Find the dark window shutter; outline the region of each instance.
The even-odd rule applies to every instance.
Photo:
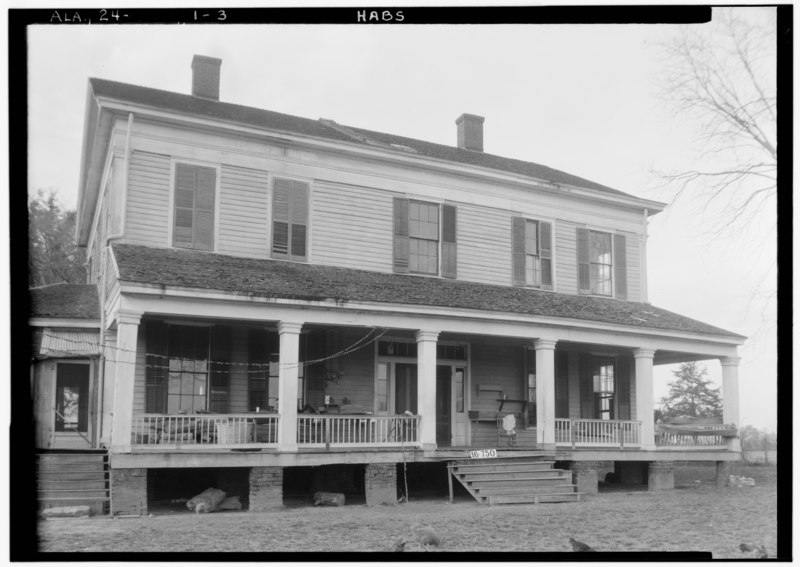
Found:
[[[212,168],[195,166],[184,164],[177,164],[175,174],[175,190],[173,234],[173,245],[177,247],[193,248],[204,250],[214,250],[214,220],[216,181],[216,171]]]
[[[590,355],[580,355],[580,368],[579,385],[580,391],[580,417],[584,419],[595,419],[594,398],[591,359]]]
[[[213,328],[211,339],[211,354],[209,400],[208,409],[215,413],[228,413],[229,409],[230,385],[231,333],[231,328],[227,326],[217,326]]]
[[[552,264],[552,244],[551,223],[547,222],[539,222],[539,235],[540,251],[541,273],[541,285],[543,289],[553,289]]]
[[[292,182],[291,199],[291,242],[290,253],[293,259],[306,260],[307,233],[309,201],[309,187],[307,183],[294,181]]]
[[[446,204],[442,206],[442,277],[457,278],[457,255],[456,232],[456,206]]]
[[[576,228],[577,252],[578,274],[578,293],[590,293],[590,273],[589,250],[589,233],[588,229],[582,228]]]
[[[196,167],[195,196],[195,229],[194,248],[204,250],[214,250],[214,219],[215,197],[216,173],[214,169],[203,167]]]
[[[408,218],[408,209],[409,201],[405,198],[395,197],[393,200],[393,235],[394,239],[393,252],[393,271],[404,273],[409,271],[409,241]]]
[[[525,235],[525,228],[526,222],[523,217],[512,217],[512,281],[513,285],[526,285],[526,274],[525,270],[526,264]]]
[[[287,257],[289,253],[289,222],[291,182],[283,179],[275,179],[274,186],[272,208],[272,215],[273,227],[272,234],[273,238],[272,247],[272,256],[283,258]]]
[[[626,271],[627,260],[626,253],[627,253],[625,236],[620,234],[614,234],[614,255],[613,259],[614,265],[615,296],[620,299],[627,299],[627,269]]]
[[[631,420],[631,411],[630,380],[630,360],[626,357],[618,357],[616,363],[618,406],[618,418],[622,420]]]
[[[160,321],[150,321],[145,321],[146,366],[145,370],[146,388],[145,413],[166,413],[166,386],[168,370],[168,360],[166,356],[168,352],[168,326]]]

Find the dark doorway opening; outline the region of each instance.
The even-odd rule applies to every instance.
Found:
[[[186,502],[209,488],[216,488],[224,491],[228,497],[238,496],[244,510],[248,509],[249,503],[249,468],[180,468],[178,469],[149,469],[147,477],[148,509],[151,513],[193,513],[187,507]]]

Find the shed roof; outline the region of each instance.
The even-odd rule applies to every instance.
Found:
[[[648,304],[610,299],[557,293],[532,289],[399,274],[385,273],[273,260],[235,257],[212,253],[122,244],[113,245],[121,282],[152,284],[239,293],[260,297],[314,301],[361,302],[396,304],[431,307],[444,307],[572,319],[644,328],[743,338],[739,335]]]
[[[43,318],[70,319],[100,319],[98,294],[96,284],[76,284],[62,283],[33,288],[29,289],[30,299],[30,317]]]

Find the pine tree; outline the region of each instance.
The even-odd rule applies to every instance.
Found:
[[[722,401],[718,389],[712,386],[711,380],[706,379],[707,371],[705,367],[700,366],[695,362],[687,362],[681,364],[678,370],[672,371],[676,379],[669,384],[670,389],[668,395],[660,399],[661,407],[658,413],[660,419],[667,420],[680,417],[711,418],[722,417]]]

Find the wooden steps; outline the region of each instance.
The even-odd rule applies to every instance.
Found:
[[[37,455],[36,477],[37,481],[37,497],[39,509],[63,506],[88,505],[95,516],[105,514],[110,501],[107,456],[104,452],[64,452],[60,453],[44,453]]]
[[[580,502],[581,495],[572,481],[570,471],[553,468],[554,461],[534,458],[495,458],[483,460],[461,460],[452,462],[448,467],[452,476],[462,484],[478,502],[491,505],[506,504],[536,504],[548,502]]]

